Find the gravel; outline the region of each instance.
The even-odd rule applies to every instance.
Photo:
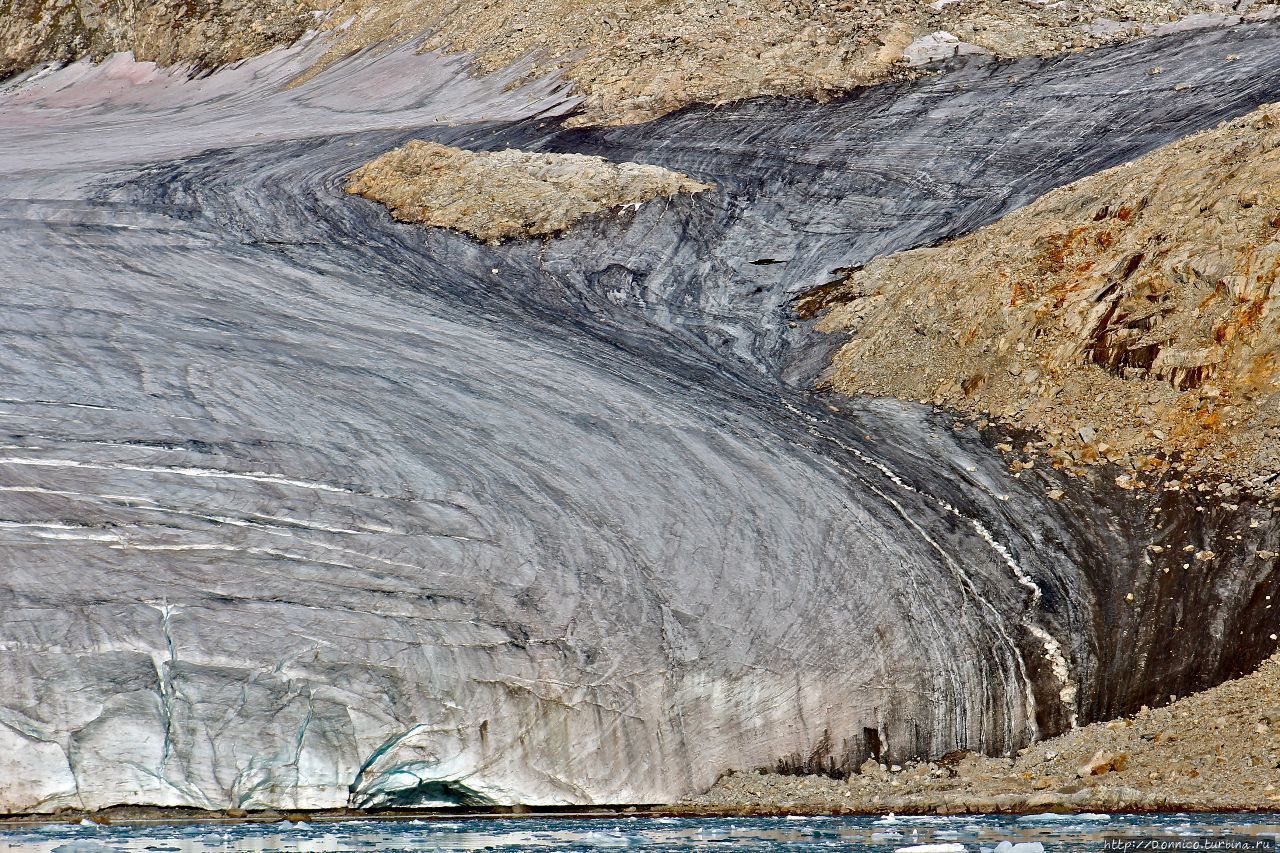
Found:
[[[775,813],[886,812],[912,813],[1023,812],[1103,810],[1225,810],[1276,809],[1280,796],[1280,655],[1275,655],[1252,674],[1155,709],[1144,708],[1133,716],[1080,728],[1032,746],[1011,757],[991,757],[961,752],[904,767],[870,761],[846,780],[815,776],[791,776],[751,771],[724,776],[710,791],[679,804],[679,810],[691,813]]]

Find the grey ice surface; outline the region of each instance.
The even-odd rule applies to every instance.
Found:
[[[874,753],[892,761],[965,747],[1004,752],[1068,726],[1236,674],[1262,656],[1263,594],[1280,591],[1252,548],[1279,548],[1268,514],[1250,505],[1199,513],[1169,497],[1161,513],[1102,483],[1064,482],[1065,500],[1046,500],[1051,472],[1012,477],[982,437],[919,405],[824,399],[808,390],[832,345],[788,312],[793,295],[873,256],[962,233],[1043,192],[1272,99],[1280,81],[1280,25],[1175,35],[1049,62],[971,62],[915,84],[872,89],[827,106],[779,99],[688,110],[640,127],[565,131],[557,120],[574,102],[549,81],[507,91],[508,79],[468,77],[459,64],[406,51],[353,57],[298,89],[279,89],[315,46],[283,51],[195,81],[123,58],[34,74],[0,94],[0,594],[0,812],[131,803],[225,807],[673,801],[737,767],[847,770]],[[554,242],[486,247],[454,234],[395,224],[380,207],[341,192],[345,172],[408,138],[589,153],[657,163],[715,183],[718,190],[597,220]],[[1250,547],[1223,553],[1194,590],[1158,587],[1145,544],[1199,542],[1248,526]]]

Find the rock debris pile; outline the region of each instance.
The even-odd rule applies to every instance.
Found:
[[[1168,808],[1211,810],[1277,808],[1280,796],[1280,661],[1280,654],[1265,661],[1255,673],[1156,709],[1144,709],[1130,717],[1084,727],[1024,749],[1014,758],[991,758],[971,753],[954,753],[939,760],[900,767],[869,761],[847,780],[815,776],[801,777],[754,772],[736,773],[722,778],[711,790],[680,805],[689,812],[881,812],[957,814],[966,812],[1153,809]]]
[[[492,244],[513,238],[549,237],[559,234],[583,218],[682,193],[700,193],[712,187],[661,167],[629,162],[615,163],[600,157],[571,154],[528,153],[519,151],[474,152],[418,140],[382,155],[350,174],[347,191],[387,205],[397,220],[453,229]]]

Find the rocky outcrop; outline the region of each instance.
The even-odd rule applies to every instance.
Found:
[[[415,139],[402,147],[381,155],[350,174],[346,191],[387,205],[397,220],[453,229],[493,244],[512,238],[548,237],[563,233],[579,220],[662,198],[708,190],[712,187],[663,168],[636,163],[613,163],[600,157],[571,154],[528,153],[512,150],[476,153]]]
[[[1280,471],[1279,336],[1276,326],[1280,239],[1280,108],[1274,105],[1061,189],[985,228],[936,248],[922,249],[877,260],[815,296],[812,304],[829,306],[821,328],[850,333],[851,338],[835,358],[831,382],[841,392],[887,394],[997,416],[1010,425],[1047,438],[1019,457],[1014,466],[1109,461],[1126,466],[1123,484],[1133,488],[1182,488],[1208,476],[1224,477],[1266,492]]]
[[[1143,707],[1134,715],[1085,727],[1022,750],[1015,758],[991,758],[961,751],[937,761],[890,766],[871,760],[846,780],[817,777],[798,778],[756,773],[726,775],[707,793],[687,800],[679,809],[694,812],[840,811],[956,814],[964,812],[1139,809],[1232,810],[1275,809],[1280,797],[1280,661],[1278,655],[1248,676],[1155,709]]]

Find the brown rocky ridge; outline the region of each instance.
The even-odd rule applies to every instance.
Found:
[[[1090,725],[1032,745],[1009,759],[962,752],[902,767],[869,761],[847,780],[816,776],[798,777],[752,771],[727,775],[705,794],[685,800],[678,809],[690,813],[942,813],[1030,812],[1105,810],[1275,810],[1280,806],[1280,654],[1266,660],[1256,672],[1157,709],[1144,709],[1130,717]]]
[[[1233,7],[1216,0],[1069,0],[1052,4],[1014,0],[661,0],[478,0],[215,0],[143,2],[136,0],[10,0],[0,3],[0,79],[40,62],[100,58],[116,51],[132,51],[138,60],[206,67],[233,62],[297,40],[310,28],[319,28],[332,42],[322,58],[296,82],[304,81],[335,60],[367,48],[385,48],[423,37],[422,49],[465,53],[475,70],[486,73],[523,63],[529,76],[561,74],[585,100],[571,124],[605,124],[644,121],[693,103],[720,103],[761,95],[825,97],[857,87],[910,76],[928,62],[962,53],[989,53],[1002,57],[1057,54],[1183,27],[1218,25],[1269,16],[1280,8],[1268,0],[1240,0]]]
[[[826,310],[818,328],[851,336],[835,358],[828,380],[840,392],[895,396],[998,418],[1003,424],[1040,434],[1012,464],[1015,470],[1044,462],[1071,470],[1084,463],[1111,461],[1126,468],[1117,482],[1126,487],[1179,489],[1219,479],[1226,495],[1240,485],[1269,494],[1280,466],[1280,345],[1276,280],[1280,267],[1280,107],[1273,105],[1055,191],[995,223],[945,244],[880,258],[801,303],[802,311]]]
[[[615,163],[600,157],[572,154],[528,153],[511,149],[493,152],[475,152],[416,140],[378,157],[350,174],[347,191],[387,205],[397,220],[453,229],[493,244],[512,238],[546,237],[562,233],[579,220],[656,199],[708,190],[712,187],[661,167],[629,162]]]
[[[1014,0],[744,0],[551,0],[537,4],[514,0],[432,2],[411,0],[386,3],[346,0],[331,10],[327,25],[345,28],[329,53],[331,59],[374,44],[402,41],[427,31],[424,48],[467,53],[476,69],[486,73],[526,61],[531,76],[560,73],[585,99],[574,125],[642,122],[692,103],[721,103],[761,95],[825,97],[850,89],[910,75],[918,65],[964,52],[986,52],[1003,57],[1054,54],[1142,36],[1166,27],[1228,22],[1272,13],[1274,5],[1244,0],[1239,9],[1206,0],[1078,0],[1058,4]]]

